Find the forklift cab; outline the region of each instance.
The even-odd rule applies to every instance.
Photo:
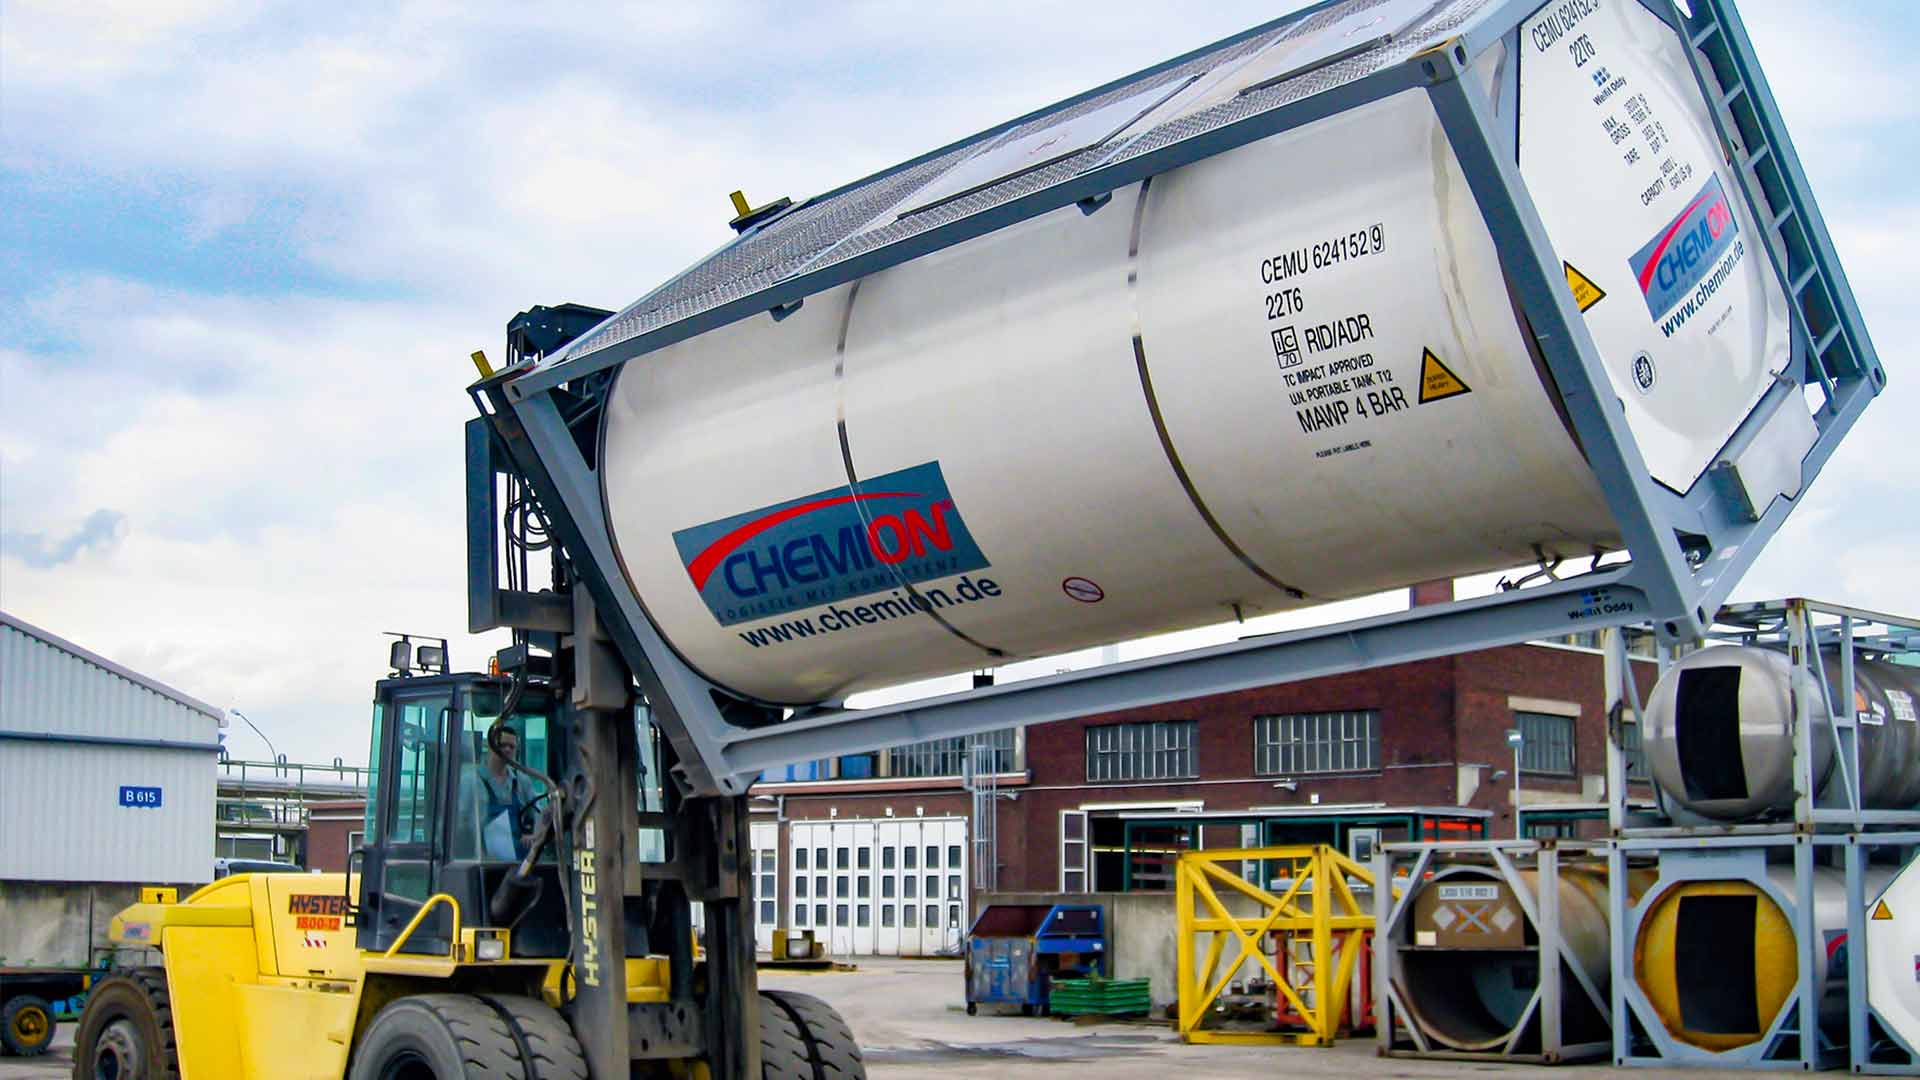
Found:
[[[542,781],[505,765],[489,747],[489,730],[504,723],[516,761],[534,772],[553,777],[564,758],[552,689],[537,682],[526,687],[509,717],[500,716],[512,681],[502,676],[454,674],[388,678],[377,682],[369,760],[372,766],[362,854],[357,932],[360,949],[387,951],[434,894],[445,894],[455,900],[464,926],[492,926],[488,900],[525,854],[550,794]],[[533,891],[513,917],[513,951],[519,957],[560,957],[566,955],[568,917],[553,843],[548,844],[533,870]],[[453,912],[444,902],[435,906],[402,945],[402,953],[447,955],[454,935]]]

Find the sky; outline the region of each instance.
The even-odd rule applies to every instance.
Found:
[[[1297,4],[1229,0],[1181,7],[1115,0],[1097,6],[989,0],[963,5],[672,3],[587,6],[478,3],[279,5],[180,0],[88,4],[11,0],[0,11],[0,608],[211,703],[243,711],[294,761],[363,761],[372,681],[385,672],[385,630],[452,636],[455,667],[479,667],[497,641],[460,637],[465,623],[461,436],[474,348],[498,356],[506,319],[532,304],[624,305],[729,238],[727,192],[743,188],[755,203],[825,190],[1006,119],[1272,18]],[[1920,230],[1920,99],[1908,91],[1913,32],[1906,0],[1747,0],[1742,8],[1889,375],[1889,385],[1734,595],[1744,600],[1798,594],[1896,612],[1920,612],[1920,484],[1911,426],[1920,413],[1920,308],[1910,301]],[[227,735],[235,757],[265,757],[262,741],[238,722]],[[1390,596],[1336,607],[1341,617],[1401,604]]]

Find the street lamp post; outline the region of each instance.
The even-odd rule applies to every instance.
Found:
[[[243,720],[266,744],[275,763],[279,763],[279,756],[274,746],[266,735],[254,722],[238,709],[228,708],[229,712]]]
[[[1509,728],[1505,733],[1507,743],[1512,748],[1514,760],[1513,769],[1513,796],[1516,839],[1525,839],[1521,816],[1521,752],[1525,737],[1518,728]]]

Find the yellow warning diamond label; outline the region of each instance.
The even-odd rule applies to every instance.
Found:
[[[1578,269],[1563,260],[1563,266],[1566,278],[1580,311],[1584,313],[1607,296],[1605,291]]]
[[[1424,349],[1420,383],[1419,403],[1424,404],[1470,393],[1471,389],[1430,349]]]
[[[1893,917],[1892,913],[1885,900],[1880,900],[1874,910],[1871,917],[1872,921],[1891,921]]]

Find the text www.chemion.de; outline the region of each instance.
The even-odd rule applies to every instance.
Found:
[[[896,619],[998,598],[1002,595],[1000,585],[991,579],[963,576],[953,586],[924,588],[911,595],[895,590],[889,598],[863,604],[831,605],[816,615],[784,621],[737,633],[740,639],[755,648],[768,647],[791,641],[843,632]]]

